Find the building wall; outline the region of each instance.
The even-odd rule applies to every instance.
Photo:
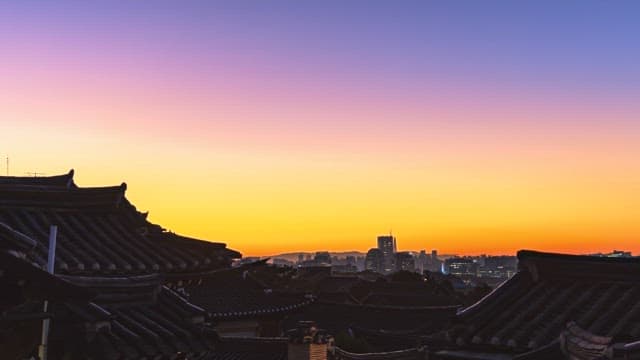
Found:
[[[388,235],[383,236],[378,236],[377,240],[378,244],[378,249],[382,252],[384,259],[384,273],[389,273],[395,271],[395,253],[397,252],[396,241],[395,237]]]

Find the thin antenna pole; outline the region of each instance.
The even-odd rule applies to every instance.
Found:
[[[54,274],[55,256],[56,245],[57,235],[57,227],[55,224],[50,226],[48,259],[47,266],[47,270],[50,274]],[[40,360],[47,360],[48,350],[48,339],[49,333],[50,319],[46,317],[43,321],[42,330],[42,338],[41,343],[39,347],[39,356]],[[48,302],[46,299],[44,302],[44,312],[46,313],[48,310]]]
[[[9,176],[9,157],[7,154],[6,161],[6,175]]]

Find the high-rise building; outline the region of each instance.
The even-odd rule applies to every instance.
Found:
[[[380,273],[384,273],[384,257],[382,251],[376,248],[371,248],[367,253],[365,260],[365,269]]]
[[[395,253],[397,252],[396,241],[395,237],[391,235],[384,235],[382,236],[378,236],[377,241],[378,245],[378,249],[382,252],[384,260],[384,273],[392,273],[395,269]]]
[[[416,271],[421,274],[423,273],[426,268],[428,260],[426,252],[426,250],[421,250],[416,262]]]
[[[409,252],[396,252],[395,257],[396,271],[407,271],[414,272],[416,267],[415,262],[414,255]]]
[[[434,272],[441,272],[443,263],[438,257],[437,252],[437,250],[432,250],[430,256],[426,256],[426,260],[425,262],[424,269],[425,271]]]
[[[390,253],[394,253],[397,252],[396,239],[394,236],[390,235],[382,235],[377,237],[377,239],[378,249],[379,249],[384,252],[387,251]]]

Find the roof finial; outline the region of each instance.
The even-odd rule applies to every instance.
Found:
[[[67,183],[66,186],[68,188],[70,188],[74,186],[74,176],[75,172],[74,169],[70,169],[70,170],[67,175],[68,177]]]

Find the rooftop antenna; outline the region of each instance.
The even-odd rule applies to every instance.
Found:
[[[9,176],[9,157],[7,154],[6,159],[6,176]]]
[[[26,172],[27,175],[31,176],[36,177],[44,175],[47,175],[44,173],[40,173],[42,172],[33,171],[35,172]]]

